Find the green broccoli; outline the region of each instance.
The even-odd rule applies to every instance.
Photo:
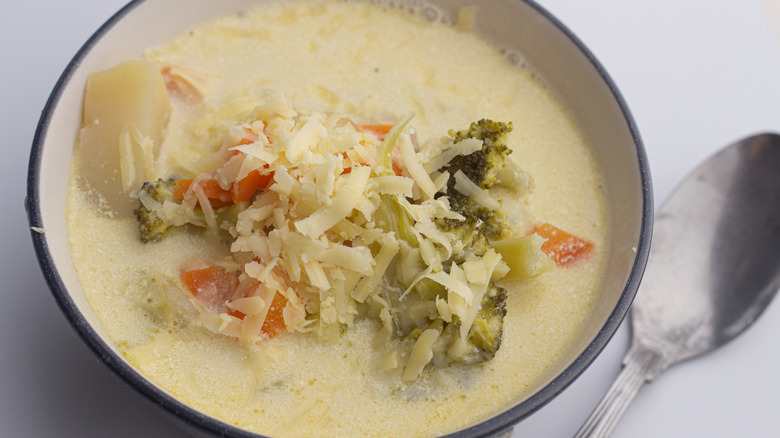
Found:
[[[465,364],[474,364],[492,359],[500,346],[503,329],[503,320],[506,313],[506,290],[491,282],[480,304],[479,310],[465,339],[461,336],[461,320],[454,314],[450,322],[444,321],[437,311],[436,299],[447,299],[447,289],[440,284],[426,278],[418,282],[404,297],[388,296],[394,310],[394,320],[397,332],[407,345],[412,345],[424,330],[434,329],[440,333],[433,349],[432,363],[439,368],[455,362]],[[441,196],[447,196],[451,209],[465,218],[459,219],[440,217],[435,219],[438,228],[454,234],[464,252],[455,254],[442,265],[446,271],[454,263],[462,262],[466,254],[484,255],[490,246],[487,242],[505,237],[508,227],[504,212],[486,207],[455,189],[455,178],[450,178],[446,190]],[[504,142],[505,136],[513,129],[511,124],[483,119],[470,125],[470,129],[459,131],[449,131],[454,143],[470,138],[482,140],[482,148],[470,154],[455,157],[441,169],[454,176],[459,170],[481,189],[488,190],[497,183],[498,175],[505,166],[505,159],[511,151]]]
[[[160,216],[160,212],[155,209],[150,209],[141,201],[139,208],[133,211],[139,224],[140,240],[143,242],[155,242],[161,240],[164,235],[168,232],[169,224]],[[167,200],[173,199],[173,194],[176,183],[174,179],[161,179],[145,182],[136,194],[139,198],[145,194],[149,195],[152,199],[161,205]]]
[[[507,293],[505,289],[492,284],[481,302],[481,306],[479,310],[469,333],[469,340],[475,347],[474,355],[464,357],[464,359],[468,358],[473,361],[480,362],[492,359],[500,346],[503,330],[503,320],[506,314],[506,303]]]
[[[450,135],[455,143],[468,138],[480,139],[483,143],[482,148],[468,155],[458,155],[443,167],[441,171],[446,171],[453,175],[459,170],[481,189],[489,190],[497,181],[497,177],[505,165],[505,159],[512,152],[505,143],[505,137],[512,129],[512,124],[483,119],[471,124],[469,129],[459,131],[451,130]],[[438,219],[437,224],[441,230],[457,233],[461,240],[467,239],[481,245],[478,235],[490,240],[500,239],[505,236],[508,226],[503,212],[485,207],[455,189],[455,179],[450,177],[445,194],[448,197],[451,209],[466,217],[463,221],[451,219]]]
[[[404,340],[411,345],[425,330],[433,328],[440,333],[433,350],[432,365],[439,367],[445,367],[452,363],[459,363],[469,365],[489,361],[494,357],[501,344],[503,329],[503,321],[506,314],[506,305],[507,293],[504,288],[491,284],[481,302],[480,307],[466,339],[462,340],[460,332],[461,322],[455,315],[451,322],[444,322],[440,316],[433,319],[427,319],[427,323],[408,324],[411,320],[407,321],[406,330],[401,326],[401,333]],[[403,304],[407,307],[396,313],[397,317],[406,314],[405,309],[420,307],[420,303],[426,301],[413,299],[408,303]],[[441,285],[437,285],[432,289],[436,290]],[[434,310],[431,315],[436,315]]]
[[[140,189],[135,192],[134,196],[138,198],[140,202],[139,208],[134,211],[138,223],[140,240],[145,243],[152,242],[157,242],[163,239],[171,229],[189,225],[201,228],[207,227],[203,212],[199,209],[190,211],[182,207],[178,200],[174,198],[175,179],[160,179],[143,183]],[[215,210],[218,226],[225,230],[236,223],[238,214],[248,207],[248,203],[238,203]],[[166,204],[174,203],[181,208],[165,209]]]
[[[391,281],[393,287],[385,287],[383,295],[393,312],[394,333],[407,349],[411,349],[423,332],[433,329],[440,333],[433,347],[432,364],[437,367],[445,367],[453,363],[474,364],[492,359],[500,346],[503,329],[503,319],[506,313],[506,290],[490,282],[468,333],[464,338],[461,333],[461,320],[455,314],[446,322],[438,311],[437,300],[447,300],[448,292],[444,285],[425,277],[411,287]],[[489,250],[489,241],[504,237],[509,229],[503,211],[487,208],[455,189],[455,179],[451,177],[445,191],[438,196],[447,196],[450,208],[465,218],[439,217],[434,219],[438,229],[453,233],[460,249],[442,262],[442,268],[447,272],[454,263],[461,263],[471,255],[482,256]],[[456,143],[467,138],[475,138],[482,141],[482,148],[470,154],[457,156],[440,169],[454,176],[459,170],[481,189],[488,190],[496,183],[500,172],[505,166],[505,158],[511,152],[504,142],[505,135],[513,129],[511,123],[502,123],[484,119],[471,124],[468,130],[450,132],[451,140]],[[412,231],[412,219],[397,200],[382,194],[382,200],[376,214],[381,220],[380,226],[387,231],[393,231],[412,247],[420,247]]]
[[[464,216],[465,220],[460,220],[448,218],[436,218],[436,225],[444,231],[452,232],[459,236],[461,241],[469,241],[473,244],[479,244],[484,240],[497,240],[502,238],[506,235],[508,228],[507,219],[503,211],[495,210],[483,206],[453,189],[447,192],[451,209]]]
[[[512,123],[497,122],[487,119],[482,119],[471,124],[469,129],[460,131],[450,130],[449,134],[455,144],[467,138],[474,138],[483,141],[482,149],[467,155],[460,155],[454,158],[442,168],[453,176],[460,169],[470,180],[483,189],[488,189],[494,185],[498,174],[505,165],[505,158],[512,152],[505,143],[505,136],[512,131]],[[453,190],[454,182],[450,182],[449,190]]]

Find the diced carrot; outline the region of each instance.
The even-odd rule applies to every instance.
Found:
[[[186,193],[189,189],[194,179],[180,179],[176,181],[173,196],[179,200],[183,200]]]
[[[284,322],[283,311],[287,303],[287,299],[278,292],[274,296],[262,327],[261,332],[270,338],[275,336],[284,331],[286,327]]]
[[[239,145],[245,145],[253,143],[257,140],[258,136],[259,135],[255,134],[252,130],[248,128],[244,128],[243,130],[242,137],[238,144]]]
[[[286,330],[286,326],[284,322],[283,311],[286,305],[287,300],[283,295],[276,293],[273,298],[260,332],[271,338]],[[227,314],[242,320],[247,316],[238,310],[227,308]]]
[[[243,320],[246,316],[244,313],[234,309],[228,308],[226,313],[229,315],[237,318]]]
[[[283,312],[288,300],[284,296],[277,292],[272,299],[262,327],[261,331],[266,337],[270,338],[286,330],[286,326],[284,322]],[[259,295],[261,284],[255,280],[247,278],[238,283],[234,290],[230,300],[234,300],[247,297]],[[242,320],[247,316],[242,312],[228,307],[226,311],[228,315]],[[282,281],[289,283],[284,277],[272,272],[271,275],[276,281]]]
[[[558,228],[550,224],[546,223],[536,227],[534,232],[547,240],[541,247],[542,251],[555,261],[558,266],[569,266],[589,256],[593,248],[593,244],[586,240],[580,238]]]
[[[217,209],[225,206],[232,205],[232,197],[230,191],[222,188],[216,180],[212,179],[202,180],[201,187],[211,203],[213,208]]]
[[[261,174],[257,169],[250,172],[246,177],[239,181],[235,182],[232,186],[231,195],[233,203],[250,202],[255,193],[259,190],[266,188],[273,179],[274,173]]]
[[[182,268],[180,272],[180,278],[186,287],[198,301],[211,311],[218,311],[231,295],[234,289],[235,277],[229,273],[225,268],[218,266],[208,265],[195,268]]]
[[[351,173],[352,170],[351,165],[350,167],[346,167],[342,170],[341,175],[347,174]],[[343,161],[348,159],[348,155],[347,152],[343,152],[340,154],[342,158],[342,163],[343,165]]]
[[[211,179],[200,180],[199,184],[204,193],[209,200],[213,208],[216,209],[234,204],[233,203],[231,192],[223,189],[216,180]],[[176,182],[173,195],[175,199],[183,200],[185,195],[190,188],[193,182],[193,179],[181,179]]]
[[[403,173],[403,169],[397,164],[395,160],[392,161],[392,166],[394,174],[398,176],[402,176]]]
[[[393,127],[393,124],[367,124],[363,125],[358,125],[358,130],[365,132],[369,132],[377,136],[380,140],[384,140],[385,137],[388,133]]]

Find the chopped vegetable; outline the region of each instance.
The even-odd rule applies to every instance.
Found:
[[[496,250],[507,264],[510,269],[506,279],[511,280],[518,280],[535,277],[549,271],[555,266],[555,262],[547,254],[544,250],[545,239],[538,234],[532,234],[527,236],[490,242],[490,246]]]
[[[468,130],[454,131],[449,131],[454,144],[470,138],[483,141],[481,149],[468,155],[460,155],[452,159],[443,169],[453,174],[460,169],[473,183],[484,189],[488,189],[495,184],[497,174],[505,167],[505,158],[512,152],[505,143],[506,135],[512,131],[512,124],[494,121],[487,119],[482,119],[471,124]]]
[[[76,158],[78,173],[92,193],[99,194],[101,204],[114,213],[129,217],[134,209],[133,201],[127,194],[140,188],[143,182],[157,178],[156,161],[170,111],[170,103],[163,78],[157,65],[149,61],[134,60],[121,63],[110,69],[88,75],[84,98],[83,125],[80,132]]]
[[[205,309],[209,314],[224,314],[241,321],[242,330],[251,329],[252,324],[258,324],[259,329],[255,335],[262,335],[266,338],[271,338],[285,331],[286,327],[284,312],[289,300],[284,295],[252,280],[246,280],[239,282],[237,273],[215,264],[201,261],[192,266],[185,266],[180,273],[180,279],[190,293]],[[268,305],[263,298],[269,300]]]
[[[204,228],[207,226],[207,220],[203,211],[199,209],[191,209],[181,204],[177,198],[177,193],[186,192],[192,180],[181,180],[177,181],[160,179],[156,181],[145,182],[140,189],[134,192],[133,196],[139,200],[139,207],[134,211],[139,228],[139,237],[142,242],[156,242],[164,238],[171,229],[188,225]],[[238,204],[232,204],[218,209],[214,212],[215,226],[221,229],[227,229],[236,223],[238,213],[247,207],[245,202]]]
[[[283,315],[284,309],[287,303],[287,300],[282,294],[275,293],[262,325],[261,331],[267,338],[271,338],[285,331],[286,327]],[[236,318],[243,320],[247,315],[239,310],[232,309],[228,309],[227,314]]]
[[[151,181],[136,193],[141,205],[137,214],[144,241],[157,241],[172,227],[187,224],[227,231],[231,254],[224,262],[187,263],[181,272],[181,282],[203,309],[195,321],[211,331],[233,337],[247,347],[286,331],[314,332],[324,341],[335,341],[356,318],[373,318],[382,325],[374,344],[387,351],[381,368],[398,372],[403,381],[415,380],[429,364],[442,368],[453,363],[474,364],[492,359],[500,347],[508,292],[497,284],[502,278],[519,279],[540,275],[554,265],[541,246],[544,239],[538,235],[506,240],[509,228],[500,200],[491,192],[509,152],[504,140],[512,125],[483,119],[472,124],[467,131],[450,131],[451,137],[419,144],[410,133],[414,114],[406,113],[396,124],[356,125],[351,118],[292,110],[283,98],[271,98],[254,112],[258,119],[229,128],[221,150],[207,160],[212,169],[189,179]]]
[[[384,140],[385,136],[390,132],[394,125],[392,124],[362,124],[357,127],[362,131],[371,133],[377,136],[380,140]]]
[[[287,299],[283,295],[276,293],[271,303],[263,324],[261,331],[268,337],[273,337],[283,332],[286,328],[283,313],[285,307],[287,303]]]
[[[502,239],[509,228],[505,216],[497,201],[486,192],[496,183],[497,174],[505,167],[505,159],[511,151],[504,142],[506,136],[512,129],[512,124],[483,119],[472,124],[468,130],[450,132],[453,145],[466,141],[481,141],[481,148],[473,152],[454,156],[441,170],[448,172],[455,177],[449,179],[445,195],[448,197],[451,209],[462,215],[464,219],[460,221],[450,219],[438,222],[442,228],[448,230],[460,229],[457,234],[477,233],[490,240]]]
[[[235,287],[236,277],[228,273],[225,268],[218,266],[208,265],[191,268],[187,267],[182,269],[180,275],[181,279],[185,286],[196,299],[199,302],[207,309],[212,312],[218,312],[224,308],[225,303],[232,294]]]
[[[541,249],[553,259],[558,266],[570,266],[588,257],[593,249],[593,243],[568,233],[550,224],[545,223],[536,227],[534,232],[547,240],[542,244]]]
[[[215,179],[206,177],[197,181],[190,179],[181,179],[176,182],[176,186],[173,193],[174,197],[179,200],[184,200],[191,191],[193,183],[199,187],[203,192],[209,201],[212,208],[219,208],[233,204],[233,198],[230,190],[223,189]]]
[[[165,180],[161,179],[154,182],[145,182],[142,186],[138,196],[148,200],[146,203],[142,200],[139,206],[134,212],[139,223],[140,238],[144,242],[159,241],[168,230],[169,224],[162,216],[159,209],[147,207],[151,202],[161,206],[166,200],[173,196],[175,184],[173,180]]]
[[[501,345],[501,340],[503,333],[503,320],[506,314],[506,300],[507,294],[506,289],[495,286],[493,286],[483,299],[480,308],[469,333],[469,340],[475,346],[474,358],[467,359],[466,362],[473,361],[479,362],[489,360],[493,358]]]
[[[260,170],[256,169],[250,172],[246,177],[234,183],[231,190],[232,203],[250,202],[254,196],[258,191],[266,188],[273,179],[273,173],[260,173]]]

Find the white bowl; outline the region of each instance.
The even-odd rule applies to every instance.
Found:
[[[652,203],[649,170],[644,150],[634,122],[619,92],[597,60],[564,25],[530,0],[480,0],[476,26],[477,32],[505,47],[513,47],[523,54],[523,59],[568,107],[589,140],[597,163],[601,167],[606,188],[611,239],[604,281],[595,306],[579,337],[536,388],[530,390],[527,397],[498,415],[447,436],[458,437],[491,436],[503,432],[544,405],[563,390],[591,363],[613,335],[627,312],[638,287],[648,254],[652,220]],[[28,177],[28,206],[29,226],[46,231],[31,233],[42,271],[61,309],[81,337],[107,366],[135,389],[194,430],[209,435],[248,437],[257,436],[194,410],[151,383],[124,359],[106,333],[88,304],[71,260],[65,217],[66,198],[69,169],[80,124],[84,82],[89,73],[108,68],[126,59],[138,58],[144,49],[161,44],[194,25],[214,17],[242,10],[259,2],[255,0],[189,0],[185,9],[178,0],[135,0],[114,15],[85,43],[67,67],[53,90],[40,119],[32,147]],[[429,1],[450,13],[471,2],[463,0]]]

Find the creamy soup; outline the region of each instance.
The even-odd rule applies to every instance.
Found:
[[[240,427],[269,436],[302,437],[434,436],[469,426],[502,411],[524,398],[574,341],[591,308],[603,274],[608,233],[600,175],[581,132],[560,102],[525,69],[509,61],[505,52],[471,32],[462,20],[458,26],[424,13],[369,2],[272,2],[203,25],[143,54],[166,75],[171,107],[155,170],[160,177],[196,174],[204,159],[219,150],[231,126],[241,123],[262,103],[283,95],[290,107],[323,114],[345,113],[364,123],[397,122],[407,110],[415,113],[410,123],[417,139],[438,138],[484,117],[514,124],[505,141],[512,149],[509,159],[534,181],[520,193],[506,189],[499,193],[515,235],[528,234],[536,224],[550,223],[591,243],[594,250],[580,261],[523,281],[499,282],[508,291],[501,346],[491,360],[472,365],[427,366],[414,379],[403,379],[398,372],[388,372],[382,350],[372,343],[380,324],[368,318],[357,318],[329,343],[310,332],[285,333],[248,345],[189,320],[177,306],[188,306],[184,289],[179,297],[159,294],[161,277],[175,293],[183,262],[194,257],[229,257],[230,247],[196,230],[180,230],[157,242],[141,242],[135,216],[107,208],[75,166],[69,194],[68,227],[75,266],[93,310],[127,360],[154,383],[191,407]]]

